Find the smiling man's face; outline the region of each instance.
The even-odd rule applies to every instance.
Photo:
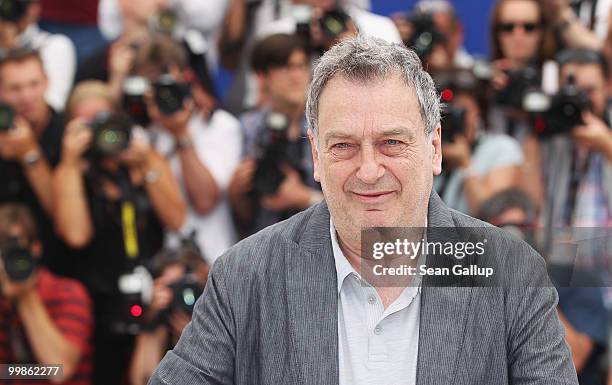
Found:
[[[320,181],[335,225],[339,233],[347,237],[358,237],[362,227],[383,227],[424,226],[433,177],[441,172],[440,127],[436,128],[432,136],[426,136],[417,96],[413,88],[408,87],[399,74],[390,78],[365,82],[350,81],[338,76],[331,79],[324,88],[319,101],[318,139],[311,137],[315,169],[315,179]]]

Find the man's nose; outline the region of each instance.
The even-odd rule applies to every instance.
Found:
[[[379,157],[374,146],[362,146],[361,150],[360,163],[356,176],[363,182],[369,184],[374,184],[384,175],[385,171],[384,166],[380,162]]]

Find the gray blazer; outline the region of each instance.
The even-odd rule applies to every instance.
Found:
[[[176,347],[165,355],[148,385],[237,384],[245,385],[268,384],[338,385],[337,280],[329,230],[329,212],[325,203],[321,203],[293,217],[270,227],[237,244],[219,258],[212,269],[205,291],[196,304],[192,321],[185,329]],[[417,365],[417,384],[577,384],[577,377],[556,311],[558,297],[555,289],[551,287],[543,259],[526,244],[496,229],[489,243],[501,256],[511,249],[512,257],[502,263],[512,281],[506,288],[476,287],[428,287],[423,283]],[[482,222],[447,208],[436,193],[432,191],[428,211],[429,227],[484,226]]]

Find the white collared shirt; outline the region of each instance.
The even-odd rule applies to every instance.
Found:
[[[339,385],[386,385],[415,384],[418,352],[421,291],[420,285],[406,287],[401,294],[388,308],[384,309],[381,299],[375,289],[361,278],[360,274],[351,266],[339,246],[334,225],[330,218],[330,230],[338,284]]]

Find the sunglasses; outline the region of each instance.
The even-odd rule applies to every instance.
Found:
[[[527,33],[531,33],[541,28],[542,27],[541,23],[525,22],[527,23],[499,23],[497,26],[497,30],[505,33],[509,33],[513,32],[516,27],[521,26]]]

